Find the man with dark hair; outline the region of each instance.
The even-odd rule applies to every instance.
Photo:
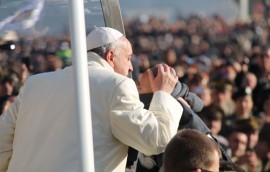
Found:
[[[236,123],[235,131],[238,131],[246,134],[247,138],[246,149],[244,155],[240,156],[237,156],[233,158],[234,162],[241,166],[241,167],[247,171],[260,171],[260,164],[257,156],[254,150],[254,148],[258,142],[259,135],[259,131],[261,127],[261,122],[254,117],[249,117],[251,118],[237,120]],[[238,146],[242,144],[240,141],[238,144]]]
[[[226,151],[228,147],[228,142],[226,138],[224,136],[220,135],[220,132],[222,128],[222,122],[224,114],[223,110],[217,105],[215,104],[211,104],[208,106],[203,108],[201,112],[198,113],[198,114],[207,126],[211,129],[211,133],[219,142]]]
[[[215,172],[219,171],[220,154],[221,156],[220,150],[217,144],[211,139],[204,134],[196,130],[190,129],[183,129],[178,132],[171,140],[168,144],[166,148],[164,153],[163,164],[163,168],[164,172],[176,172],[207,171],[211,171]]]

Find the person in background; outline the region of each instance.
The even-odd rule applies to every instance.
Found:
[[[252,117],[251,118],[238,120],[236,123],[236,130],[241,131],[246,134],[248,139],[247,141],[247,145],[245,154],[241,156],[239,156],[235,162],[241,166],[244,169],[249,172],[255,172],[260,171],[260,165],[259,160],[256,154],[255,150],[255,146],[257,145],[259,137],[259,132],[262,125],[256,118]]]
[[[233,98],[235,102],[235,113],[234,113],[230,116],[225,117],[223,121],[223,127],[221,133],[222,135],[227,136],[228,136],[228,133],[236,127],[236,122],[237,120],[246,119],[253,117],[253,106],[254,104],[252,98],[252,89],[248,87],[244,87],[239,89],[233,94]]]
[[[270,47],[268,46],[262,46],[261,51],[258,58],[257,59],[256,63],[254,64],[255,68],[256,69],[251,71],[256,74],[257,80],[257,84],[253,92],[253,100],[258,109],[258,111],[262,111],[262,107],[261,107],[263,99],[262,98],[270,87]]]
[[[163,172],[179,172],[181,171],[186,172],[190,172],[194,171],[198,172],[209,171],[219,171],[219,167],[220,159],[221,154],[218,146],[215,142],[204,134],[196,130],[190,129],[183,129],[178,132],[171,140],[168,144],[166,148],[164,153],[163,164]]]
[[[236,122],[236,126],[237,130],[243,131],[243,132],[247,134],[248,138],[248,144],[247,150],[254,150],[254,148],[258,142],[259,136],[259,132],[261,128],[263,125],[262,121],[261,121],[254,117],[249,117],[251,118],[237,120]]]
[[[209,128],[211,130],[211,134],[215,137],[225,150],[229,149],[228,148],[228,143],[227,139],[223,136],[218,133],[221,131],[222,126],[222,122],[224,114],[223,110],[218,106],[214,104],[212,104],[208,106],[203,108],[201,112],[198,113],[198,114],[204,122]]]
[[[212,104],[212,97],[211,88],[210,90],[209,86],[198,86],[200,87],[196,87],[194,90],[194,94],[195,93],[203,100],[204,104],[205,108],[206,107]]]
[[[88,63],[91,107],[95,171],[107,171],[124,172],[126,163],[129,145],[148,155],[158,154],[164,151],[166,145],[176,133],[183,109],[181,105],[170,95],[179,79],[172,74],[173,69],[166,65],[158,65],[158,74],[155,78],[149,69],[149,75],[151,87],[154,93],[149,110],[143,109],[144,105],[139,99],[139,95],[134,81],[127,77],[133,69],[131,64],[132,54],[131,44],[125,36],[117,30],[107,27],[97,27],[87,35],[87,41]],[[43,172],[77,172],[81,171],[79,132],[75,103],[75,79],[73,78],[74,68],[70,66],[62,70],[34,75],[28,78],[15,101],[0,118],[0,172],[10,171],[17,172],[21,171],[26,172],[34,171]]]
[[[17,96],[19,90],[20,80],[18,76],[14,73],[10,73],[5,75],[0,80],[0,112],[6,111],[5,110],[5,105],[13,96]]]
[[[263,96],[262,111],[260,116],[262,117],[263,122],[268,123],[270,123],[270,89],[266,91],[265,90],[265,95]]]
[[[251,117],[252,115],[253,117],[253,109],[254,103],[252,97],[252,89],[249,87],[243,87],[236,91],[236,92],[233,96],[234,102],[235,100],[236,107],[235,114],[231,115],[233,116],[237,119],[246,119]]]
[[[259,139],[258,143],[255,148],[255,151],[261,163],[261,171],[265,172],[269,172],[270,170],[270,133],[270,123],[265,123],[261,129],[259,135]]]
[[[236,130],[233,130],[229,136],[228,135],[227,139],[229,143],[229,149],[231,157],[233,162],[235,162],[239,159],[238,158],[245,155],[247,148],[248,138],[246,134],[244,132]]]
[[[46,56],[46,72],[54,71],[62,69],[63,65],[63,61],[62,60],[57,54],[53,53],[48,53]]]
[[[211,82],[210,85],[212,92],[212,102],[216,104],[221,107],[224,112],[225,117],[226,116],[229,116],[234,113],[235,109],[235,105],[233,99],[232,100],[233,90],[233,84],[230,80],[223,78],[219,79],[218,79]]]
[[[252,91],[256,88],[257,84],[257,79],[255,74],[251,72],[247,71],[248,72],[240,72],[238,75],[238,77],[236,77],[235,82],[237,85],[236,85],[238,88],[249,87],[253,90]]]
[[[255,103],[256,97],[256,92],[254,92],[256,87],[257,87],[257,78],[255,74],[249,71],[243,72],[244,71],[240,72],[239,71],[238,75],[235,80],[235,83],[238,89],[245,88],[250,88],[253,93],[252,96],[252,100],[254,105],[253,106],[253,111],[257,113],[259,113],[261,109],[261,105],[257,105],[259,104]]]

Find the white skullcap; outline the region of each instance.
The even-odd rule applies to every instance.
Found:
[[[113,29],[114,28],[104,27],[97,27],[87,35],[86,39],[87,45],[87,50],[90,50],[113,42],[117,40],[121,37],[123,36],[123,34],[117,30]]]

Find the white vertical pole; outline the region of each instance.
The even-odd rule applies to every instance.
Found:
[[[80,135],[81,151],[81,158],[82,172],[94,172],[94,164],[93,145],[92,128],[90,100],[90,96],[88,72],[87,58],[86,41],[85,17],[84,10],[84,0],[69,0],[69,21],[71,38],[72,54],[73,58],[72,63],[73,61],[75,83],[76,107],[78,118]]]
[[[245,22],[249,20],[249,0],[240,0],[239,5],[240,11],[239,9],[240,17],[239,15],[240,20]]]

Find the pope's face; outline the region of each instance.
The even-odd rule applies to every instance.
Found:
[[[132,63],[131,64],[132,56],[132,48],[130,42],[125,38],[123,38],[120,51],[117,54],[116,52],[116,57],[114,59],[114,71],[125,76],[128,76],[130,72],[134,71],[133,70]]]

